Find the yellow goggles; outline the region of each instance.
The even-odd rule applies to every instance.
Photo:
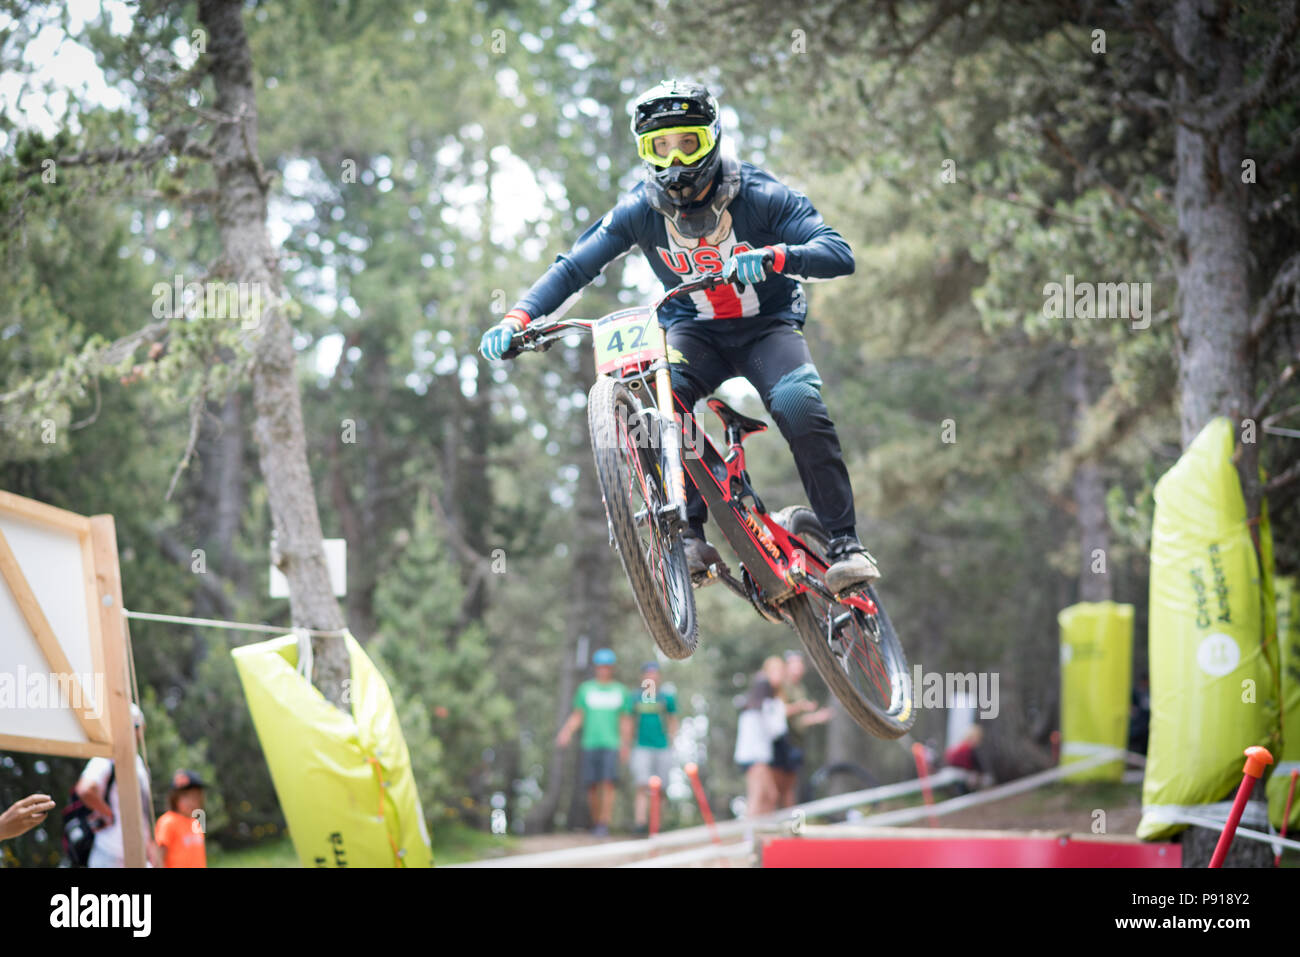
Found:
[[[715,145],[714,135],[709,126],[678,126],[649,131],[638,136],[638,154],[640,158],[656,166],[667,168],[678,158],[685,166],[694,163],[706,156]],[[691,145],[687,135],[695,137],[696,148],[688,153],[683,147]]]

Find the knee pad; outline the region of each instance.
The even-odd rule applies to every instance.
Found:
[[[808,431],[820,419],[827,417],[827,412],[820,393],[822,382],[813,363],[805,363],[784,375],[769,391],[767,406],[782,430],[797,434]]]

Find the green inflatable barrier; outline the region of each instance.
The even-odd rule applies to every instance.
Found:
[[[1143,839],[1165,838],[1185,828],[1166,817],[1230,798],[1240,782],[1244,748],[1268,742],[1272,723],[1270,671],[1262,651],[1266,615],[1261,598],[1266,585],[1246,522],[1244,499],[1233,461],[1234,433],[1230,420],[1218,417],[1208,424],[1156,486],[1150,575],[1149,654],[1152,711],[1148,755],[1143,788],[1143,816],[1136,833]],[[1267,523],[1261,523],[1261,536],[1268,535]]]
[[[293,634],[231,650],[297,855],[304,867],[425,867],[433,865],[432,850],[406,746],[388,688],[380,674],[351,635],[345,636],[352,667],[350,694],[352,715],[341,712],[297,672],[298,644]]]
[[[1279,577],[1274,580],[1277,603],[1276,623],[1280,657],[1279,668],[1281,687],[1281,749],[1267,786],[1270,820],[1275,828],[1281,829],[1291,786],[1291,772],[1300,772],[1300,591],[1294,578]],[[1300,835],[1300,781],[1298,781],[1286,826],[1289,838]]]
[[[1106,602],[1076,604],[1059,612],[1061,667],[1061,763],[1067,764],[1085,760],[1105,750],[1126,750],[1131,695],[1133,606]],[[1124,769],[1123,759],[1067,775],[1068,780],[1120,780]]]

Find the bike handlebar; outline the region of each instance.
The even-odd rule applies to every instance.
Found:
[[[594,321],[560,319],[553,322],[528,326],[513,337],[511,345],[502,355],[502,359],[516,358],[523,351],[546,351],[561,334],[590,332]],[[650,306],[650,312],[656,312],[667,302],[679,296],[694,292],[708,290],[728,283],[718,274],[711,274],[694,281],[680,284],[668,290]],[[735,283],[743,292],[744,284]]]

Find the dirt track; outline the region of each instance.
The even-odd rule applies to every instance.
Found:
[[[938,820],[940,827],[1001,830],[1056,830],[1074,833],[1104,833],[1114,835],[1134,835],[1141,816],[1140,785],[1130,785],[1089,783],[1078,785],[1056,784],[1028,793],[942,816]],[[1097,832],[1094,823],[1105,828]]]

